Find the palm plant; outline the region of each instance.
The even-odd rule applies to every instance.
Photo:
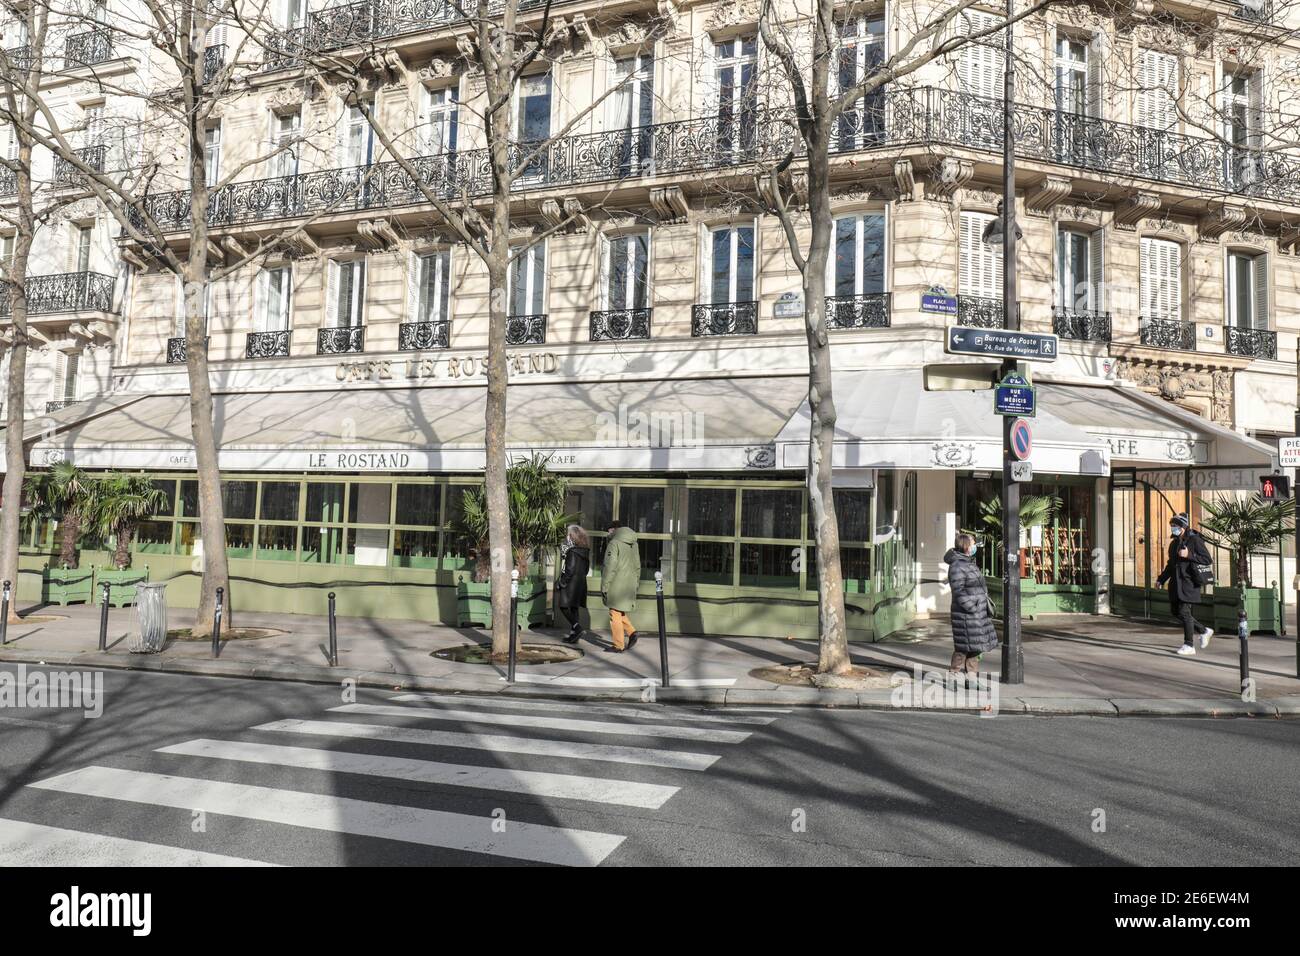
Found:
[[[1021,498],[1019,509],[1020,526],[1024,531],[1050,523],[1062,506],[1062,500],[1058,495],[1026,495]],[[1000,496],[979,503],[981,530],[962,529],[965,533],[992,538],[993,554],[999,554],[1002,546],[1002,514]]]
[[[67,461],[52,466],[47,472],[34,474],[29,478],[27,496],[34,514],[58,522],[60,544],[59,567],[65,569],[76,568],[78,564],[77,544],[83,526],[94,509],[95,483],[82,471]]]
[[[1256,494],[1247,498],[1235,497],[1222,499],[1216,502],[1208,499],[1202,501],[1202,508],[1205,514],[1200,526],[1202,535],[1210,544],[1229,550],[1233,557],[1236,579],[1241,587],[1251,588],[1250,554],[1274,549],[1279,542],[1295,532],[1293,526],[1296,510],[1295,499],[1290,498],[1271,503]]]
[[[157,513],[167,500],[166,493],[155,486],[151,479],[139,475],[113,474],[97,481],[89,516],[101,538],[113,537],[115,541],[112,562],[117,571],[128,569],[131,562],[130,545],[141,522]]]
[[[563,512],[568,480],[549,471],[545,456],[536,453],[531,459],[518,461],[507,469],[507,488],[514,568],[524,577],[530,560],[539,548],[558,547],[573,516]],[[481,486],[466,491],[462,497],[460,510],[453,520],[453,526],[475,554],[474,580],[479,583],[489,581],[491,569],[486,494]]]

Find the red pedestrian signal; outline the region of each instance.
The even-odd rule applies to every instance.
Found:
[[[1260,476],[1260,495],[1263,500],[1273,502],[1283,500],[1290,497],[1290,480],[1287,475],[1274,475]]]

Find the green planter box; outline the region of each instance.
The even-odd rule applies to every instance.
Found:
[[[1040,584],[1027,578],[1021,578],[1021,615],[1023,619],[1030,619],[1039,615],[1055,613],[1095,613],[1095,593],[1092,586]],[[1002,579],[986,578],[996,617],[1002,619]]]
[[[457,609],[458,627],[472,626],[491,627],[491,609],[490,584],[461,580],[457,587]],[[547,597],[548,592],[544,578],[529,578],[519,581],[519,595],[517,609],[517,620],[521,629],[546,624],[548,619]]]
[[[1224,636],[1235,636],[1238,624],[1238,611],[1244,602],[1249,630],[1253,633],[1262,632],[1277,634],[1281,633],[1281,611],[1276,593],[1270,588],[1234,588],[1215,586],[1212,596],[1207,595],[1206,602],[1213,601],[1212,625],[1217,633]]]
[[[96,572],[96,588],[105,583],[109,584],[109,604],[118,608],[134,604],[136,599],[136,584],[148,580],[148,566],[139,571],[133,569],[121,570],[100,568]]]
[[[42,602],[46,604],[57,604],[63,606],[73,603],[92,603],[93,571],[89,569],[60,569],[47,566],[42,570]]]

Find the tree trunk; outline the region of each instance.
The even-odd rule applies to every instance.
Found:
[[[80,517],[74,512],[70,511],[64,515],[59,527],[60,537],[60,567],[69,568],[77,568],[79,564],[76,545],[80,534],[81,526]]]
[[[131,565],[130,545],[133,535],[130,528],[124,526],[116,530],[115,541],[114,566],[119,570],[127,570]]]

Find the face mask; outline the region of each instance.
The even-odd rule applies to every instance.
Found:
[[[1184,529],[1180,527],[1170,527],[1169,532],[1172,537],[1180,537]]]

